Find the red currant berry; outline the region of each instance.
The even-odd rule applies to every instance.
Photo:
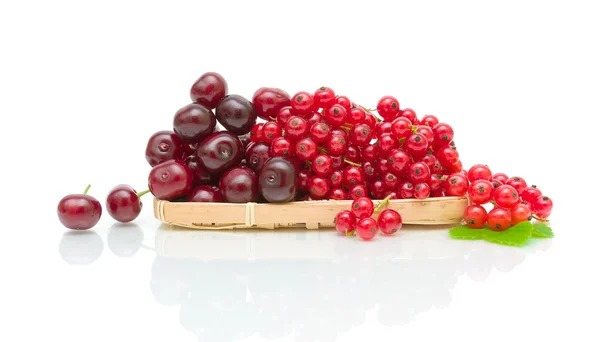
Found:
[[[346,118],[347,123],[352,124],[350,125],[362,124],[365,122],[366,116],[366,112],[360,107],[355,107],[347,111],[347,120]]]
[[[377,160],[378,158],[378,153],[376,145],[369,145],[361,149],[361,157],[364,162],[373,162]]]
[[[390,157],[388,159],[389,164],[392,172],[397,176],[402,176],[408,168],[410,164],[411,160],[410,156],[403,150],[399,149],[395,149],[390,153]]]
[[[357,224],[356,231],[357,235],[362,239],[366,241],[371,240],[377,235],[378,229],[377,223],[372,217],[368,217],[359,220]]]
[[[377,219],[377,224],[382,233],[386,235],[392,235],[402,228],[402,219],[400,214],[396,211],[392,209],[384,209],[379,215]]]
[[[352,145],[349,145],[346,149],[344,156],[347,160],[352,162],[359,163],[361,158],[360,157],[360,150],[356,147]]]
[[[428,152],[421,160],[423,162],[428,166],[431,171],[433,171],[434,166],[435,168],[435,163],[437,162],[437,158],[432,154]]]
[[[409,182],[405,182],[401,185],[400,190],[400,194],[401,198],[405,199],[414,197],[414,189],[413,185]]]
[[[472,228],[482,228],[487,221],[487,217],[488,215],[486,209],[480,205],[476,204],[472,204],[474,205],[470,205],[465,209],[463,217],[467,225]]]
[[[344,158],[343,155],[341,155],[335,156],[331,155],[332,163],[332,169],[335,170],[341,170],[344,168],[345,164]]]
[[[445,123],[439,123],[433,127],[434,139],[434,144],[438,146],[447,146],[451,143],[454,138],[454,134],[453,130],[451,126]]]
[[[303,138],[307,135],[309,130],[309,126],[307,120],[301,117],[293,116],[286,123],[285,127],[286,137],[292,141],[296,141]]]
[[[399,180],[397,176],[392,173],[388,173],[383,176],[382,181],[383,179],[384,188],[387,190],[395,190],[397,189],[399,184]]]
[[[376,172],[378,175],[382,175],[386,174],[391,171],[391,164],[388,158],[381,158],[376,162],[375,166]]]
[[[379,115],[383,118],[388,121],[392,121],[399,114],[400,108],[399,101],[395,97],[391,96],[384,96],[378,101],[377,106],[377,111]]]
[[[529,206],[525,204],[520,203],[512,207],[510,212],[511,214],[511,223],[512,225],[516,225],[519,223],[530,220],[532,218],[532,214],[531,210]]]
[[[328,123],[334,127],[339,127],[345,123],[347,114],[346,109],[340,105],[335,104],[324,111],[324,118]]]
[[[362,147],[368,146],[371,140],[371,130],[369,126],[365,124],[359,124],[352,127],[349,134],[349,139],[352,144],[357,146]]]
[[[361,197],[366,197],[368,194],[367,188],[363,185],[362,184],[358,184],[349,188],[348,194],[348,198],[352,200],[354,200]]]
[[[459,162],[459,154],[457,150],[449,146],[447,146],[439,149],[436,155],[437,158],[440,163],[443,167],[450,168]],[[462,170],[462,165],[461,168]]]
[[[409,137],[412,133],[412,124],[410,120],[406,118],[402,117],[397,117],[391,124],[391,133],[395,138],[400,139],[404,138],[405,139]]]
[[[534,205],[534,211],[537,216],[544,219],[550,216],[551,213],[553,208],[553,203],[551,199],[547,196],[541,196],[537,197],[539,198],[534,202],[533,207]]]
[[[347,135],[346,131],[339,129],[332,129],[330,132],[331,135],[337,135],[341,136],[345,139],[348,140],[348,133]]]
[[[335,93],[331,88],[322,86],[315,91],[313,96],[314,102],[314,106],[317,108],[327,108],[335,104],[336,99]]]
[[[426,183],[422,182],[424,183],[419,183],[415,184],[414,189],[414,194],[415,198],[419,199],[423,199],[429,197],[430,195],[431,190],[430,186]]]
[[[317,153],[318,153],[317,148],[317,144],[310,138],[304,138],[296,143],[295,148],[295,154],[299,159],[304,161],[311,160],[316,157]]]
[[[344,190],[340,188],[334,188],[330,190],[328,197],[329,200],[346,200],[348,197],[348,195],[345,190]]]
[[[488,213],[488,217],[487,222],[490,229],[497,231],[502,231],[508,229],[511,225],[511,212],[507,209],[498,207],[493,209]]]
[[[282,136],[282,129],[280,125],[273,121],[270,121],[265,123],[262,129],[262,140],[268,144],[272,143],[275,139]]]
[[[392,150],[397,148],[399,147],[399,143],[397,139],[393,138],[390,133],[386,133],[378,137],[376,144],[376,145],[378,149],[378,153],[383,156],[387,156]]]
[[[320,154],[313,159],[311,166],[311,168],[316,175],[321,176],[325,176],[331,172],[332,170],[332,161],[331,159],[328,155]]]
[[[260,142],[263,140],[262,131],[264,123],[258,123],[254,125],[250,133],[250,140],[253,142]]]
[[[506,182],[509,178],[506,174],[502,173],[497,173],[493,175],[492,174],[492,179],[498,180],[499,181],[503,184],[506,184]]]
[[[495,179],[494,178],[491,182],[494,189],[494,193],[495,191],[499,186],[503,185],[504,184],[499,181]]]
[[[438,118],[436,116],[428,114],[428,115],[423,116],[423,117],[420,122],[421,125],[425,125],[430,127],[432,128],[436,126],[439,122]]]
[[[448,171],[451,173],[461,173],[467,177],[468,179],[468,173],[467,171],[463,169],[463,165],[461,161],[459,159],[455,164],[448,168]]]
[[[430,198],[433,198],[444,197],[444,195],[443,190],[440,190],[436,191],[432,191],[430,195]]]
[[[281,156],[285,157],[293,155],[295,149],[293,143],[288,139],[284,137],[279,137],[274,139],[270,147],[270,154],[272,157]]]
[[[382,199],[386,196],[384,196],[385,192],[385,189],[381,180],[376,180],[372,182],[371,182],[368,187],[369,191],[369,196],[374,199]]]
[[[310,129],[310,135],[314,141],[320,144],[322,144],[326,142],[329,137],[330,133],[330,129],[328,125],[325,123],[318,122],[318,123],[313,123]]]
[[[298,190],[303,191],[308,191],[309,189],[309,180],[315,175],[309,170],[303,169],[298,172],[298,179],[297,183],[298,187]]]
[[[317,176],[315,176],[309,179],[308,188],[310,195],[312,199],[321,199],[325,198],[330,188],[328,181],[324,178]]]
[[[285,106],[280,109],[277,113],[276,118],[276,122],[283,127],[285,127],[285,125],[289,119],[293,116],[293,114],[291,106]]]
[[[428,143],[424,135],[418,133],[413,134],[405,141],[404,146],[407,152],[409,152],[415,159],[419,159],[423,158],[426,154],[428,147]]]
[[[336,170],[330,173],[328,178],[330,182],[332,187],[337,188],[341,187],[342,186],[343,172],[339,170]]]
[[[428,167],[425,163],[421,162],[415,162],[408,167],[408,178],[410,182],[414,184],[419,183],[426,182],[430,179],[431,175],[430,171]]]
[[[328,150],[331,155],[336,156],[343,154],[345,151],[347,146],[346,139],[341,135],[335,134],[331,134],[326,143],[327,150]]]
[[[367,197],[361,197],[356,199],[352,203],[351,208],[352,212],[356,215],[356,217],[360,219],[370,217],[374,214],[374,205],[371,199]]]
[[[323,122],[323,118],[321,114],[318,112],[314,112],[313,111],[312,116],[311,115],[308,119],[308,124],[309,126],[317,122]]]
[[[444,193],[448,196],[456,196],[460,197],[465,195],[467,193],[469,186],[468,180],[466,176],[462,174],[458,173],[454,173],[447,178],[443,185],[444,189]]]
[[[542,194],[542,192],[534,185],[529,187],[525,188],[521,194],[521,199],[529,203],[535,203],[537,200]]]
[[[348,97],[343,95],[339,95],[335,97],[335,99],[334,103],[343,106],[347,111],[351,110],[352,104],[352,103]]]
[[[523,194],[522,193],[527,187],[526,181],[523,178],[519,177],[512,177],[507,180],[505,184],[512,186],[516,189],[519,195]]]
[[[400,117],[404,117],[408,119],[415,125],[419,123],[419,121],[415,112],[415,111],[409,108],[405,108],[400,114]]]
[[[487,165],[480,164],[476,164],[469,169],[468,174],[468,178],[470,182],[473,182],[477,180],[484,180],[491,181],[492,179],[492,173],[491,171]]]
[[[422,125],[417,127],[416,133],[419,133],[423,135],[426,139],[428,143],[428,146],[432,145],[433,141],[433,133],[432,129],[428,126],[424,126]]]
[[[392,130],[392,127],[390,122],[386,122],[382,121],[376,124],[375,132],[377,137],[380,137],[385,134],[391,134]]]
[[[356,228],[357,219],[354,213],[349,210],[344,210],[337,214],[334,220],[335,225],[336,229],[340,234],[349,235],[353,235]]]
[[[444,179],[442,175],[438,174],[432,174],[430,178],[429,184],[431,189],[431,192],[434,192],[442,190]]]
[[[365,175],[365,179],[368,180],[372,180],[376,178],[377,178],[377,176],[375,168],[371,162],[366,162],[362,163],[362,168]]]
[[[342,184],[349,188],[355,185],[364,184],[365,178],[362,168],[355,166],[349,166],[344,169],[343,173]]]
[[[518,193],[515,188],[509,185],[502,185],[495,190],[493,197],[495,202],[498,207],[502,208],[511,209],[515,205],[520,202]]]
[[[364,122],[366,124],[370,127],[372,132],[375,132],[376,127],[377,123],[377,120],[374,115],[370,114],[366,114]]]
[[[479,179],[472,183],[469,188],[468,193],[469,197],[473,203],[478,204],[484,204],[489,202],[492,198],[494,192],[494,188],[491,182],[483,179]]]
[[[312,115],[313,110],[315,109],[313,96],[309,92],[302,91],[295,94],[291,99],[291,106],[293,110],[296,114],[305,116]]]

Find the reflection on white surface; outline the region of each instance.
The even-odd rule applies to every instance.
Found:
[[[136,254],[142,245],[144,234],[142,230],[138,225],[129,223],[130,224],[122,224],[118,223],[113,225],[109,230],[107,236],[107,241],[108,247],[113,254],[120,257],[130,257]]]
[[[68,231],[64,233],[59,244],[59,252],[63,260],[68,263],[74,265],[85,265],[90,264],[99,258],[103,251],[104,245],[102,238],[95,232],[90,230],[85,231]]]

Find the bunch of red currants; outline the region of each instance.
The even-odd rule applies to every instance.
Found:
[[[372,240],[380,230],[385,235],[392,235],[402,228],[402,217],[398,212],[392,209],[381,210],[386,203],[390,201],[390,195],[385,200],[381,202],[375,207],[372,200],[367,197],[359,197],[352,202],[350,210],[344,210],[337,214],[334,220],[335,226],[338,232],[347,236],[352,236],[357,235],[364,240]],[[373,214],[377,214],[377,219],[372,218]]]

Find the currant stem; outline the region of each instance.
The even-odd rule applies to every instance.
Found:
[[[383,207],[384,206],[388,204],[392,196],[393,195],[388,195],[385,199],[379,202],[375,208],[374,213],[379,213],[380,211]]]
[[[85,195],[87,194],[91,186],[92,185],[88,184],[83,193]]]
[[[272,117],[269,117],[270,120],[275,121],[276,121],[276,118]]]
[[[359,163],[357,163],[350,161],[349,160],[344,158],[344,162],[350,165],[360,167],[363,165]]]
[[[543,222],[547,222],[551,221],[549,219],[545,219],[538,217],[534,215],[532,215],[533,218],[538,221]]]
[[[150,190],[148,189],[146,190],[145,190],[141,192],[138,193],[137,196],[139,198],[150,192]]]

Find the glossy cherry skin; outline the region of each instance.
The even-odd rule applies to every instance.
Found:
[[[116,186],[108,193],[106,201],[106,209],[110,216],[117,221],[124,223],[132,221],[138,217],[142,209],[142,202],[138,196],[137,193],[131,186],[122,184]]]
[[[89,195],[83,194],[72,194],[64,197],[60,200],[57,208],[57,212],[60,222],[67,228],[75,230],[86,230],[91,228],[97,224],[101,217],[102,213],[102,208],[100,202],[95,198]]]
[[[191,190],[191,191],[187,197],[187,202],[223,202],[223,198],[220,191],[216,186],[205,185],[201,185]]]
[[[267,143],[259,142],[257,143],[253,143],[246,151],[245,155],[246,165],[252,170],[258,174],[266,161],[271,157],[270,147]]]
[[[268,121],[272,118],[276,118],[278,112],[282,107],[291,106],[290,95],[282,89],[269,87],[264,87],[257,90],[254,94],[252,99],[252,103],[258,117]]]
[[[203,105],[192,103],[180,108],[176,113],[173,120],[173,130],[185,144],[195,144],[200,142],[215,130],[216,122],[215,116],[211,110]]]
[[[227,83],[223,77],[219,74],[214,72],[207,72],[201,76],[192,86],[190,92],[190,96],[192,101],[206,106],[212,109],[216,107],[221,100],[227,95],[228,87]]]
[[[240,164],[244,156],[243,145],[237,135],[227,131],[214,133],[201,142],[196,153],[197,160],[207,171],[213,174],[221,174],[232,167]]]
[[[216,108],[216,117],[220,124],[224,126],[229,131],[239,135],[243,135],[250,132],[256,122],[257,115],[251,102],[242,96],[233,94],[235,95],[227,95],[218,105]]]
[[[148,185],[151,192],[157,199],[170,201],[179,197],[187,195],[192,188],[193,184],[193,174],[187,165],[181,161],[169,160],[154,167],[150,172],[148,180]]]
[[[219,183],[219,188],[225,201],[231,203],[242,203],[255,202],[259,199],[258,186],[258,180],[256,174],[251,169],[244,167],[234,167],[223,174]]]
[[[153,167],[168,160],[175,159],[181,159],[185,152],[184,145],[179,136],[172,131],[165,130],[154,133],[150,138],[147,144],[145,155],[147,162]]]
[[[212,175],[200,164],[195,156],[191,156],[185,160],[186,163],[193,175],[194,186],[210,184],[214,184],[217,179]]]
[[[290,161],[283,157],[275,157],[268,160],[264,165],[259,174],[259,188],[263,197],[269,202],[274,203],[279,203],[292,201],[296,195],[297,171],[295,166]]]

